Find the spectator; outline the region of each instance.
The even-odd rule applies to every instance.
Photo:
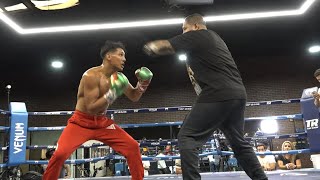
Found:
[[[176,159],[175,162],[175,173],[178,174],[182,174],[181,163],[181,159]]]
[[[158,160],[157,162],[157,166],[161,174],[171,174],[171,172],[167,166],[165,160]],[[165,156],[161,150],[159,150],[158,153],[159,154],[155,157],[165,157]]]
[[[143,160],[142,162],[144,170],[144,176],[148,176],[149,174],[150,165],[150,161],[148,160]],[[144,151],[144,148],[141,154],[142,159],[144,157],[148,157],[147,151]]]
[[[257,157],[262,167],[265,171],[271,171],[275,170],[276,164],[275,157],[272,155],[258,155]],[[257,151],[258,152],[262,152],[260,153],[266,152],[267,148],[265,144],[263,143],[258,143],[256,147]]]
[[[300,169],[301,167],[301,161],[298,155],[294,154],[282,154],[284,155],[279,155],[278,158],[277,162],[280,169],[289,169],[287,170]],[[284,141],[282,145],[282,151],[285,151],[294,150],[294,148],[293,144],[289,141]]]

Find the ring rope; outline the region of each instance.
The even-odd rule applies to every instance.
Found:
[[[151,127],[172,126],[177,126],[182,125],[183,122],[182,121],[178,121],[176,122],[172,122],[154,123],[150,123],[132,124],[119,124],[120,127],[125,129],[126,128],[132,128]],[[302,115],[300,114],[295,114],[293,115],[287,115],[273,116],[259,117],[245,118],[245,121],[264,120],[267,119],[279,120],[296,119],[302,119]],[[55,127],[30,127],[29,126],[28,131],[53,131],[62,130],[66,127],[64,126],[59,126]]]
[[[106,156],[94,158],[83,159],[69,160],[65,161],[66,164],[81,164],[89,162],[97,162],[102,160],[113,159],[125,159],[125,157],[124,156],[116,155],[108,155],[110,156]],[[311,153],[310,149],[303,149],[299,150],[281,151],[259,152],[256,152],[256,155],[271,155],[290,154],[294,154]],[[148,157],[142,157],[142,160],[158,161],[159,160],[167,160],[180,159],[180,156],[165,156],[161,157],[152,156]],[[209,155],[234,155],[234,153],[230,151],[220,151],[222,152],[215,151],[211,151],[213,152],[203,153],[199,154],[199,157],[205,157]],[[49,160],[27,160],[25,164],[48,164]]]
[[[300,138],[307,137],[307,133],[305,132],[303,133],[290,134],[276,135],[259,136],[251,137],[245,137],[246,140],[262,140],[273,139],[292,138]],[[153,147],[156,146],[177,145],[178,145],[178,141],[177,140],[171,141],[173,140],[163,140],[161,141],[152,141],[148,142],[148,141],[139,143],[140,147],[147,146]],[[33,145],[31,146],[27,146],[27,149],[47,149],[56,148],[56,146],[52,145]],[[78,148],[91,148],[93,147],[108,146],[103,143],[95,143],[91,145],[82,145]],[[7,150],[8,146],[4,147],[1,147],[0,145],[1,150]],[[211,144],[212,144],[211,140],[206,143]]]
[[[162,112],[181,111],[190,111],[192,107],[193,106],[179,106],[175,107],[169,107],[151,108],[131,109],[123,109],[111,110],[107,110],[107,114],[121,114],[138,113],[157,112]],[[255,102],[248,102],[247,101],[246,106],[255,106],[268,105],[281,104],[300,103],[300,99],[285,99],[283,100],[261,101]],[[71,115],[75,112],[73,111],[54,111],[50,112],[28,112],[28,115]],[[10,114],[10,112],[9,111],[1,110],[0,108],[0,113],[3,114]]]

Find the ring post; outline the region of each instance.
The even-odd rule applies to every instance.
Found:
[[[11,118],[10,119],[10,135],[9,152],[8,166],[13,166],[25,163],[26,153],[26,149],[28,121],[28,115],[25,103],[21,102],[11,102],[10,105]]]
[[[314,99],[312,95],[312,92],[316,91],[317,93],[318,89],[317,87],[313,87],[313,88],[304,89],[301,99],[301,109],[303,116],[304,123],[306,128],[307,132],[308,139],[311,152],[319,152],[320,150],[319,138],[320,134],[320,130],[318,126],[319,118],[319,110],[314,104]]]

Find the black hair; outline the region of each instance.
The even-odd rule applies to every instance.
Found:
[[[115,51],[118,48],[120,48],[124,50],[125,51],[126,51],[125,49],[125,45],[124,47],[123,43],[119,42],[115,42],[113,41],[107,40],[101,48],[100,52],[100,56],[103,60],[106,53]]]
[[[320,69],[317,69],[314,73],[314,77],[316,77],[320,75]]]
[[[260,143],[262,142],[258,143],[257,143],[256,147],[263,146],[265,150],[267,147],[268,146],[264,143]]]
[[[205,26],[206,24],[204,20],[202,15],[197,13],[193,13],[195,14],[192,14],[188,16],[185,18],[185,22],[189,24],[200,24]]]
[[[49,160],[52,156],[55,151],[55,149],[48,149],[46,153],[46,158]]]

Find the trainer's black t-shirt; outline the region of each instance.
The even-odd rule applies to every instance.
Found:
[[[198,30],[196,31],[191,31],[174,37],[168,40],[176,52],[182,52],[187,54],[187,63],[192,70],[195,81],[199,84],[202,90],[198,98],[197,102],[213,102],[234,99],[246,99],[246,91],[239,72],[231,54],[225,43],[218,34],[210,30]]]

